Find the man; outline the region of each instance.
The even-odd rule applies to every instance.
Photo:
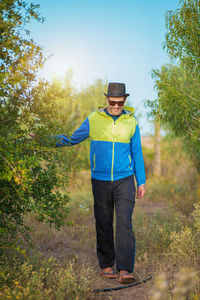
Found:
[[[91,177],[94,200],[94,212],[96,223],[97,249],[97,254],[102,276],[106,278],[117,278],[117,273],[112,269],[116,260],[116,267],[119,273],[119,281],[122,283],[128,283],[135,280],[132,272],[134,267],[135,253],[135,238],[132,229],[132,217],[135,201],[135,191],[134,174],[137,182],[137,195],[139,199],[145,195],[145,172],[138,124],[133,114],[135,109],[124,106],[126,100],[129,94],[126,94],[125,84],[121,83],[109,83],[106,97],[107,107],[99,107],[97,111],[91,113],[77,130],[72,134],[71,138],[61,135],[56,137],[60,139],[56,146],[62,146],[66,145],[71,146],[79,143],[89,137],[91,138],[90,158],[91,168]],[[116,212],[116,227],[115,246],[113,236],[113,215],[114,207]]]

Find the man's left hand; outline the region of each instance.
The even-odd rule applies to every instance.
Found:
[[[143,184],[144,185],[140,185],[137,189],[137,198],[142,198],[145,194],[146,190],[145,192],[145,185]]]

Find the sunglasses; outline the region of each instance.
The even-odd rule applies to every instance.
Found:
[[[123,106],[125,102],[126,101],[113,101],[109,100],[109,105],[111,106],[115,106],[117,104],[119,106]]]

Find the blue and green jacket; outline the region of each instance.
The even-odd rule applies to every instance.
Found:
[[[70,146],[75,145],[90,137],[91,139],[90,155],[91,171],[91,177],[95,179],[106,181],[114,181],[135,174],[137,186],[139,186],[145,183],[145,172],[139,129],[137,122],[134,116],[134,108],[124,106],[123,113],[115,122],[111,116],[106,114],[104,107],[99,107],[97,111],[91,113],[76,131],[69,138],[62,134],[55,137],[60,141],[55,145],[60,146]]]

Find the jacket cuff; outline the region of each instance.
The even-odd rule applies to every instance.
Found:
[[[137,183],[137,188],[140,186],[145,185],[145,183],[139,183],[138,185]]]

